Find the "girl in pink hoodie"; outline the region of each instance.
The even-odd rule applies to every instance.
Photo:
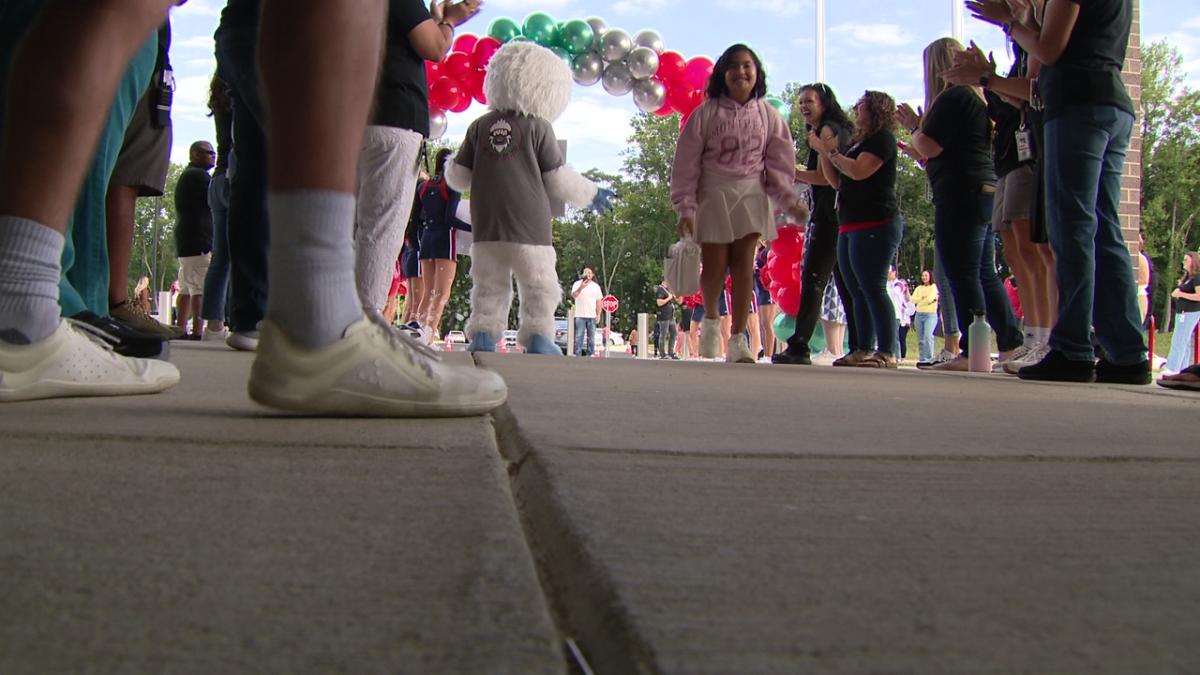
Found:
[[[775,239],[772,200],[779,209],[788,211],[794,222],[807,223],[808,211],[793,190],[795,150],[788,126],[779,113],[763,100],[767,84],[760,60],[748,46],[738,43],[728,48],[716,62],[707,90],[708,99],[688,120],[678,141],[671,179],[671,195],[674,208],[679,214],[678,230],[681,237],[693,237],[702,247],[701,289],[706,307],[716,307],[727,272],[732,280],[731,335],[725,350],[726,362],[753,363],[756,359],[749,347],[745,332],[753,292],[754,256],[757,241]],[[716,358],[720,353],[720,318],[715,316],[702,321],[699,352],[702,358]]]

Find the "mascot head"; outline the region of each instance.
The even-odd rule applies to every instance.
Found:
[[[548,49],[534,42],[508,42],[496,53],[489,63],[484,88],[490,110],[510,111],[543,118],[552,121],[560,116],[568,104],[573,80],[570,69],[564,61]]]

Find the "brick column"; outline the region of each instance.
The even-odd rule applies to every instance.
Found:
[[[1133,17],[1125,64],[1123,70],[1123,78],[1136,112],[1136,117],[1123,174],[1120,213],[1123,234],[1131,253],[1134,257],[1134,264],[1137,265],[1137,255],[1140,251],[1139,242],[1139,233],[1141,225],[1142,141],[1141,68],[1140,31],[1140,0],[1133,0]]]

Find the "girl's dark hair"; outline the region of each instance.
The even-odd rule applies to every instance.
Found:
[[[763,98],[767,95],[766,75],[761,60],[753,50],[744,44],[739,43],[731,46],[724,51],[715,64],[706,91],[709,100],[715,100],[719,97],[726,94],[725,73],[730,68],[733,57],[739,51],[747,52],[753,61],[757,72],[755,85],[751,96],[755,98]]]
[[[207,104],[209,111],[207,116],[211,117],[219,113],[228,113],[232,111],[232,106],[231,101],[226,84],[214,74],[210,82],[210,92]]]
[[[440,176],[444,175],[445,166],[448,158],[452,153],[451,148],[440,148],[435,154],[434,169],[435,167],[434,175]]]
[[[805,91],[813,91],[821,102],[824,112],[817,126],[818,130],[827,123],[833,123],[849,131],[854,130],[854,124],[838,101],[831,87],[823,83],[813,83],[805,85],[801,88],[801,95]]]
[[[896,105],[893,98],[886,93],[868,90],[856,105],[866,105],[870,116],[870,124],[866,127],[857,129],[853,141],[858,142],[870,137],[882,130],[894,133],[896,129],[895,115],[896,111]]]

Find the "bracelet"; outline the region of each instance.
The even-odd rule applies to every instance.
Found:
[[[910,135],[915,135],[918,131],[920,127],[919,123],[918,125],[913,126],[909,131],[910,131]]]
[[[455,32],[455,25],[448,21],[444,20],[438,23],[439,27],[444,25],[450,29],[452,36]]]

